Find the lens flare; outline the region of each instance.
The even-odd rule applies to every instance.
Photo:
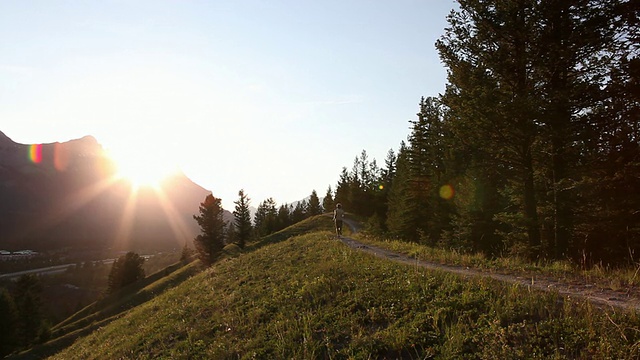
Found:
[[[65,171],[69,164],[70,156],[69,151],[65,148],[59,143],[55,143],[54,148],[54,165],[57,171]]]
[[[442,186],[441,185],[439,192],[440,197],[446,200],[449,200],[453,198],[454,194],[454,189],[451,185],[447,184]]]
[[[380,184],[378,188],[380,189],[378,190],[383,190],[384,189],[384,185]]]
[[[32,162],[37,164],[41,162],[42,160],[42,144],[33,144],[29,146],[29,158]]]

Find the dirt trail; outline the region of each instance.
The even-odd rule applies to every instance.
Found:
[[[440,270],[467,276],[478,276],[490,278],[505,282],[524,286],[545,291],[555,291],[564,296],[587,300],[599,307],[640,311],[640,290],[634,288],[617,291],[601,288],[595,285],[577,281],[570,282],[544,276],[525,277],[489,272],[467,267],[446,265],[418,259],[378,247],[363,243],[345,236],[340,236],[340,240],[349,247],[381,257],[392,261],[419,266],[429,269]],[[355,234],[359,229],[358,224],[346,218],[344,221]]]

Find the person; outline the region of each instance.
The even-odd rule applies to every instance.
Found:
[[[342,235],[342,230],[344,214],[344,209],[343,211],[342,206],[339,202],[337,205],[336,203],[336,208],[333,213],[333,219],[335,223],[337,237]]]

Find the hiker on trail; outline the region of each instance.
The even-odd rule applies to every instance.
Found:
[[[335,223],[337,237],[342,235],[342,230],[344,214],[344,209],[343,211],[342,206],[339,202],[336,206],[336,208],[333,213],[333,219]]]

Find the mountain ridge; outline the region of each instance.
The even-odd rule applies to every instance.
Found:
[[[68,141],[39,144],[19,144],[0,131],[0,249],[16,250],[28,248],[40,250],[52,250],[69,247],[110,248],[132,249],[147,248],[161,249],[182,247],[185,242],[190,242],[200,230],[192,218],[198,211],[198,206],[211,191],[205,189],[180,172],[162,181],[162,192],[151,189],[143,189],[136,191],[126,179],[118,178],[116,164],[108,155],[96,138],[90,135]]]

